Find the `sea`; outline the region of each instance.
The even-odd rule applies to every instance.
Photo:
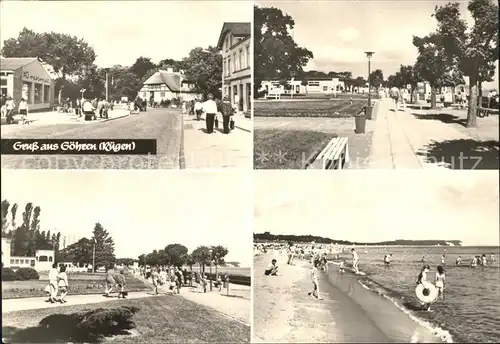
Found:
[[[360,258],[359,269],[367,275],[358,277],[359,282],[365,289],[369,289],[384,296],[416,321],[430,326],[449,342],[471,342],[496,343],[500,341],[500,247],[465,247],[435,246],[429,247],[415,246],[365,247],[359,245],[356,249]],[[431,312],[421,311],[415,295],[416,279],[423,265],[421,261],[422,257],[431,268],[429,279],[433,280],[437,265],[441,265],[441,256],[445,254],[446,285],[444,298],[441,298],[431,306]],[[472,257],[485,253],[488,258],[487,266],[473,268],[469,267]],[[392,262],[388,268],[384,266],[383,259],[386,254],[392,254]],[[456,266],[455,262],[459,255],[462,259],[462,265]],[[346,262],[350,262],[350,254],[344,253],[341,257],[346,258]],[[490,261],[490,254],[494,254],[494,261]]]

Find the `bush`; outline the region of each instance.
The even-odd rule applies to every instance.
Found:
[[[19,268],[15,273],[17,277],[18,280],[38,280],[40,277],[37,271],[31,268]]]
[[[14,281],[19,279],[13,269],[9,268],[2,268],[2,275],[1,280],[4,281]]]

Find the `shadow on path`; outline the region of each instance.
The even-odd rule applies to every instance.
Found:
[[[460,170],[483,169],[499,169],[499,142],[494,140],[484,141],[478,141],[471,139],[462,139],[458,140],[450,140],[439,142],[432,142],[416,153],[425,157],[427,163],[439,163],[444,164],[446,168]]]
[[[465,127],[466,125],[466,119],[461,118],[458,116],[453,115],[445,113],[433,114],[420,114],[412,113],[412,115],[416,118],[420,120],[437,120],[447,124],[457,124],[461,125]]]

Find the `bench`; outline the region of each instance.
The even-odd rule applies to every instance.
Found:
[[[331,140],[315,159],[309,168],[324,169],[343,169],[349,161],[348,141],[348,137],[336,137]]]
[[[273,98],[277,100],[279,100],[281,96],[281,94],[279,93],[270,93],[265,95],[265,99]]]
[[[478,107],[477,117],[487,117],[492,114],[498,115],[499,113],[499,111],[498,107],[497,109],[490,108]]]

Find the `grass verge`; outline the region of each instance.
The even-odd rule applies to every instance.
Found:
[[[250,342],[250,327],[227,317],[207,307],[192,302],[183,298],[170,295],[154,297],[142,299],[106,302],[98,305],[79,305],[45,309],[10,312],[2,315],[2,337],[7,338],[6,343],[12,342],[21,343],[33,342],[42,343],[64,343],[71,342],[71,338],[60,338],[60,334],[48,328],[39,326],[41,320],[55,314],[65,315],[97,308],[107,309],[122,306],[138,307],[139,311],[131,318],[135,324],[135,328],[129,332],[113,337],[114,342],[122,344],[173,343],[202,343],[206,342],[219,343],[237,343]]]
[[[255,110],[254,115],[258,117],[315,117],[338,118],[347,118],[352,117],[361,111],[366,102],[363,100],[353,100],[352,102],[348,99],[336,100],[304,101],[277,101],[257,102],[255,105]]]
[[[284,130],[274,129],[257,129],[254,135],[254,169],[304,169],[306,161],[315,155],[319,154],[329,141],[336,135],[315,131]]]

